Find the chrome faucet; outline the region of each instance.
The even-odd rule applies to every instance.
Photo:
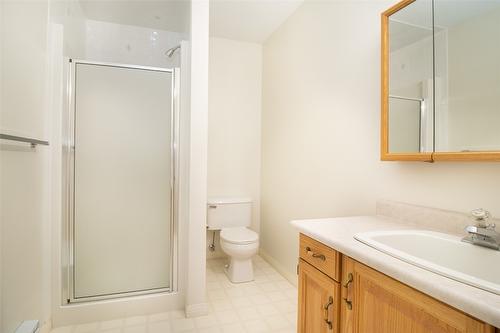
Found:
[[[486,247],[498,250],[500,250],[500,234],[495,229],[495,224],[487,222],[491,216],[489,212],[481,208],[471,211],[471,217],[475,220],[476,224],[472,226],[467,226],[464,230],[468,232],[468,235],[462,239],[462,241],[477,245]]]

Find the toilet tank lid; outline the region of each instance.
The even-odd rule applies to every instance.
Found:
[[[251,203],[252,199],[248,197],[211,197],[213,198],[209,198],[207,204],[210,205],[230,204],[247,203]]]

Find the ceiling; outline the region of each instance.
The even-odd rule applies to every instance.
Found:
[[[250,42],[261,43],[265,41],[289,17],[293,14],[298,7],[302,4],[303,0],[211,0],[210,5],[210,36],[219,37]]]

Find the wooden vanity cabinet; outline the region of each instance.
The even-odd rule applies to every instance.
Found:
[[[346,256],[302,234],[300,238],[298,333],[305,333],[454,333],[495,333],[495,328],[377,271]]]
[[[299,294],[298,301],[299,307],[298,332],[338,333],[340,329],[340,324],[339,320],[340,314],[340,284],[300,258],[299,267]]]
[[[340,330],[340,286],[339,282],[340,276],[341,258],[340,253],[304,235],[300,235],[300,256],[298,270],[299,277],[298,316],[298,332],[305,333],[338,333]]]
[[[378,333],[404,332],[421,333],[454,332],[459,333],[494,333],[494,328],[467,315],[439,301],[352,259],[344,255],[342,271],[343,283],[341,311],[342,315],[341,333],[361,333],[365,332]]]

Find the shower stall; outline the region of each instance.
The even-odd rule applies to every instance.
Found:
[[[188,281],[188,265],[204,253],[189,251],[191,205],[204,206],[204,199],[190,199],[190,189],[199,183],[190,180],[192,164],[203,172],[200,153],[192,152],[192,133],[204,133],[191,126],[191,100],[203,100],[206,83],[192,90],[192,78],[204,74],[203,70],[191,68],[191,59],[207,59],[207,50],[192,52],[202,41],[191,41],[192,36],[205,36],[205,27],[200,23],[194,33],[191,29],[196,4],[189,1],[170,1],[44,0],[40,1],[0,1],[1,82],[0,119],[1,201],[1,241],[0,332],[14,332],[17,327],[29,328],[38,327],[39,332],[48,332],[53,328],[117,319],[127,316],[144,316],[176,310],[204,301],[204,276],[200,274]]]
[[[69,61],[67,126],[68,140],[65,156],[66,242],[66,273],[64,291],[66,303],[71,303],[153,293],[175,291],[177,287],[177,228],[179,107],[179,70],[153,67],[75,60]]]

